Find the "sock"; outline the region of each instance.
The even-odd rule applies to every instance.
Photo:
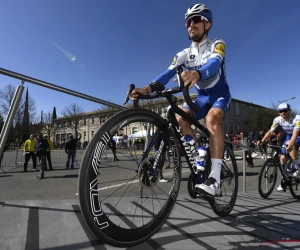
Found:
[[[222,163],[222,159],[218,159],[212,158],[211,161],[212,163],[211,168],[211,172],[209,176],[210,177],[211,177],[215,178],[218,184],[220,184],[220,174]]]

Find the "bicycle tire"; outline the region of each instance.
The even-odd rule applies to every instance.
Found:
[[[258,180],[258,189],[259,193],[262,198],[266,199],[270,196],[274,189],[276,183],[277,177],[278,168],[276,160],[274,158],[270,158],[264,163],[261,169]],[[262,182],[266,179],[268,179],[267,182],[271,182],[272,183],[270,187],[267,192],[264,192],[262,189]],[[274,167],[275,168],[271,176],[266,176],[265,170],[269,165]],[[267,171],[269,169],[268,167]]]
[[[290,177],[289,182],[290,182],[289,185],[290,192],[293,197],[298,200],[300,200],[300,178],[299,176],[297,177]],[[297,194],[294,189],[295,187],[298,192],[298,194]]]
[[[162,117],[152,111],[144,109],[130,109],[118,113],[105,122],[96,133],[85,151],[80,169],[78,184],[79,189],[78,193],[80,206],[83,217],[87,225],[96,236],[105,243],[118,247],[128,247],[140,244],[148,239],[160,229],[171,212],[176,201],[179,190],[181,177],[181,164],[178,143],[172,129],[168,129],[168,125]],[[146,224],[139,227],[135,227],[127,228],[121,227],[113,222],[110,217],[113,210],[108,213],[105,212],[105,204],[100,202],[101,197],[98,192],[98,184],[96,180],[98,176],[99,168],[94,167],[100,162],[102,152],[99,145],[105,144],[105,136],[116,127],[124,124],[124,121],[137,121],[148,122],[155,125],[163,131],[168,131],[169,135],[170,145],[173,150],[173,162],[176,157],[177,162],[174,162],[174,173],[172,177],[171,187],[167,195],[167,199],[163,200],[164,204],[160,208],[159,212]]]
[[[224,148],[226,149],[230,157],[231,162],[227,162],[223,160],[222,159],[221,180],[221,185],[220,183],[222,193],[222,197],[215,197],[213,200],[209,199],[209,201],[210,205],[214,212],[216,214],[221,217],[229,215],[235,205],[236,199],[237,199],[238,187],[238,170],[236,161],[235,156],[233,152],[229,146],[225,144]],[[225,194],[229,192],[226,191],[226,183],[231,183],[233,179],[234,183],[234,187],[231,193],[231,197],[228,201],[224,202],[221,198],[225,197]],[[208,170],[207,177],[210,172],[211,166],[211,160],[210,151],[211,150],[207,149],[208,155],[205,168]],[[231,164],[232,168],[230,169],[229,170]]]

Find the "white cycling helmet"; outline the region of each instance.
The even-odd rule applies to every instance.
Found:
[[[185,15],[185,20],[186,20],[190,17],[196,15],[200,15],[206,18],[211,24],[212,26],[213,22],[213,17],[212,13],[208,7],[204,4],[200,3],[199,4],[195,4],[188,9]]]

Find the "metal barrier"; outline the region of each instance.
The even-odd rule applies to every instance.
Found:
[[[24,167],[25,158],[24,151],[20,149],[18,150],[6,150],[4,153],[3,158],[1,164],[1,169],[3,172],[7,172],[2,168],[5,167],[5,169],[10,168],[22,168],[23,171],[23,165]],[[52,150],[51,153],[51,159],[52,165],[60,166],[64,167],[67,161],[67,155],[64,150]],[[125,147],[124,147],[117,149],[117,156],[120,157],[125,157],[130,158],[131,156],[130,152],[131,150]],[[113,160],[113,154],[110,148],[108,147],[107,147],[103,156],[103,162],[108,162]],[[80,165],[83,158],[83,157],[85,150],[80,149],[76,151],[75,163],[73,164],[77,165]],[[27,166],[31,167],[33,166],[32,159],[30,159]]]
[[[84,99],[122,110],[127,109],[126,107],[122,106],[103,100],[87,95],[56,85],[30,77],[15,72],[0,68],[0,74],[2,74],[14,78],[21,80],[21,84],[17,88],[11,104],[2,130],[0,136],[0,156],[2,155],[11,126],[12,127],[14,118],[21,99],[24,88],[24,83],[27,82],[41,86],[47,88],[61,92]]]
[[[243,145],[238,142],[239,143],[233,143],[233,142],[226,139],[225,138],[225,142],[229,144],[231,144],[237,146],[241,148],[243,152],[242,156],[243,160],[243,193],[246,193],[246,155],[245,151],[258,152],[260,153],[261,152],[256,149],[254,149],[248,146]],[[270,148],[268,144],[267,153],[270,152]],[[267,154],[266,157],[264,159],[266,162]]]

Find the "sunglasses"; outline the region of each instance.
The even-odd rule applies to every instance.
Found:
[[[190,27],[191,23],[194,22],[195,24],[200,23],[201,23],[205,20],[208,21],[205,17],[201,16],[195,16],[188,18],[186,21],[186,27]]]
[[[290,110],[280,110],[277,112],[281,113],[285,113],[289,111]]]

